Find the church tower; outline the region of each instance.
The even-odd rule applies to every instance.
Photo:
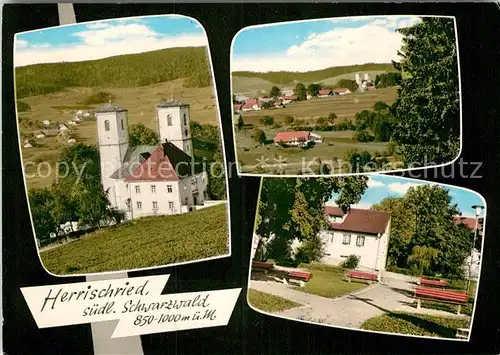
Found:
[[[159,137],[161,142],[169,141],[187,154],[193,157],[193,152],[190,126],[189,107],[190,106],[172,98],[156,106]]]
[[[101,175],[101,181],[105,191],[115,183],[110,177],[114,172],[121,168],[129,146],[128,119],[128,111],[111,103],[104,106],[104,107],[95,111],[98,136],[98,142],[100,155]]]

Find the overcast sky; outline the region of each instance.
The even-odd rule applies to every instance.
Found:
[[[368,187],[359,203],[351,207],[368,209],[374,204],[378,203],[387,197],[403,197],[410,187],[421,185],[430,184],[429,182],[404,178],[382,175],[370,175],[368,183]],[[476,205],[481,205],[486,207],[484,200],[478,193],[466,189],[455,187],[451,187],[446,185],[434,184],[443,187],[449,190],[453,203],[456,203],[463,216],[470,217],[474,217],[474,212],[471,206]],[[327,203],[334,206],[334,202],[338,195],[333,193],[331,200]],[[484,211],[481,217],[484,217]]]
[[[203,30],[197,22],[192,19],[182,16],[162,16],[128,18],[102,21],[51,28],[17,34],[15,40],[15,67],[39,63],[66,62],[80,61],[103,58],[118,55],[144,52],[176,47],[207,46],[207,39]]]
[[[372,16],[370,17],[356,17],[284,23],[269,26],[244,29],[234,38],[233,43],[231,70],[236,71],[309,71],[323,69],[328,67],[370,63],[388,63],[392,60],[398,60],[397,52],[400,48],[402,43],[402,35],[396,32],[396,28],[407,27],[421,20],[415,16]]]

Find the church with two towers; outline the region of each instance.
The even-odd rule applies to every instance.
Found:
[[[107,194],[111,206],[125,213],[125,220],[135,219],[146,216],[178,214],[192,211],[203,204],[207,197],[208,176],[202,164],[194,160],[190,128],[189,105],[174,99],[170,99],[156,106],[156,117],[160,144],[153,146],[144,145],[132,147],[129,142],[128,119],[128,110],[110,103],[95,111],[97,127],[101,170],[101,182],[104,190]]]

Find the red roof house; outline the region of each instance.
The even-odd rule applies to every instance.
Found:
[[[358,209],[354,208],[349,210],[345,215],[339,207],[325,206],[324,211],[326,216],[344,217],[341,223],[332,223],[330,224],[333,230],[355,232],[376,235],[384,233],[390,220],[390,213],[382,211],[378,211],[366,209]]]
[[[320,90],[319,91],[319,95],[322,96],[326,96],[330,95],[331,91],[332,90],[326,89],[322,89]]]

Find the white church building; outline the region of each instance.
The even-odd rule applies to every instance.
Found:
[[[204,204],[207,194],[208,177],[201,163],[194,161],[190,128],[189,105],[174,99],[170,99],[156,106],[156,114],[160,144],[153,146],[130,146],[128,126],[128,110],[110,103],[95,111],[97,126],[101,171],[101,182],[112,207],[124,212],[127,220],[148,216],[178,214],[191,211]]]

